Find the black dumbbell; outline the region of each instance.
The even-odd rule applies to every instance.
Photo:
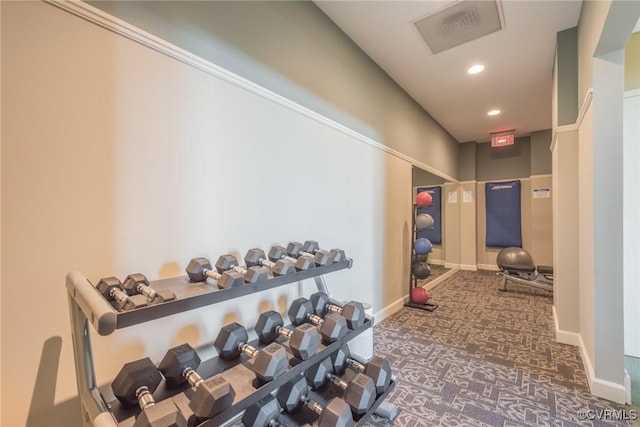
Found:
[[[268,269],[261,266],[256,266],[245,268],[240,267],[236,258],[232,254],[227,254],[219,257],[215,265],[216,269],[220,274],[232,270],[242,274],[246,283],[255,283],[269,279],[268,278]]]
[[[290,257],[287,253],[286,248],[277,245],[272,247],[269,252],[268,257],[272,262],[276,262],[279,260],[285,260],[294,263],[296,270],[301,271],[305,271],[316,267],[316,263],[312,257],[304,257],[294,258]]]
[[[322,340],[326,344],[330,344],[345,336],[348,332],[348,327],[345,319],[339,313],[331,313],[322,318],[314,314],[312,303],[307,299],[302,297],[293,301],[288,311],[288,315],[293,325],[297,326],[306,322],[310,322],[318,327]]]
[[[304,245],[298,242],[290,242],[287,246],[286,250],[289,257],[296,259],[302,257],[311,259],[318,266],[324,266],[329,265],[334,263],[334,256],[328,252],[323,250],[318,250],[314,253],[307,252],[303,250]]]
[[[289,362],[285,348],[275,342],[259,350],[247,344],[248,336],[246,329],[241,325],[236,322],[223,326],[215,341],[214,345],[222,359],[227,360],[237,358],[243,353],[254,359],[253,368],[257,378],[265,382],[270,381],[286,372]]]
[[[351,358],[350,351],[346,344],[330,356],[334,371],[338,375],[342,375],[348,366],[358,373],[359,372],[371,378],[375,385],[377,394],[380,394],[387,390],[391,382],[392,372],[389,362],[385,359],[379,356],[375,356],[366,364]]]
[[[277,394],[277,400],[283,410],[288,413],[293,413],[297,411],[304,405],[319,416],[317,423],[317,427],[351,427],[353,424],[353,419],[349,405],[343,399],[336,397],[327,402],[326,406],[323,406],[309,398],[307,384],[303,376],[301,376],[296,380],[286,383],[279,388]]]
[[[187,274],[191,282],[204,282],[208,278],[215,280],[219,288],[225,289],[245,284],[243,274],[232,270],[230,271],[226,271],[221,274],[214,270],[213,269],[208,259],[203,257],[199,257],[191,260],[186,269]]]
[[[263,250],[259,248],[253,248],[248,251],[244,259],[247,266],[249,267],[258,266],[262,266],[270,269],[275,276],[282,276],[295,273],[296,269],[295,265],[292,261],[285,259],[279,259],[274,262],[267,258]]]
[[[353,330],[363,325],[365,321],[365,310],[363,304],[355,301],[351,301],[343,305],[342,307],[331,303],[328,295],[323,292],[316,292],[309,297],[316,315],[324,316],[329,312],[335,312],[341,314],[345,319],[349,328]]]
[[[158,367],[166,379],[167,388],[177,387],[187,382],[195,391],[189,402],[189,406],[197,418],[208,418],[213,417],[232,405],[235,395],[233,387],[220,374],[204,380],[196,371],[200,363],[200,358],[194,349],[188,344],[183,344],[168,350]]]
[[[152,394],[163,379],[157,368],[149,358],[145,358],[125,364],[114,380],[111,386],[115,396],[123,405],[129,407],[139,405],[141,412],[135,422],[134,427],[183,427],[187,426],[187,421],[182,413],[171,399],[155,402]]]
[[[313,325],[306,323],[298,326],[294,329],[290,330],[284,327],[284,322],[280,313],[270,310],[265,312],[261,313],[255,327],[255,330],[261,342],[268,344],[274,342],[280,335],[288,339],[288,345],[293,355],[297,358],[303,360],[307,359],[316,353],[319,347],[321,339],[317,328]]]
[[[96,286],[97,290],[109,301],[115,301],[117,309],[123,311],[127,311],[147,306],[147,299],[142,295],[129,296],[124,290],[122,283],[118,278],[114,277],[101,278]]]
[[[247,408],[242,418],[242,424],[246,427],[284,427],[277,421],[277,417],[280,415],[280,407],[275,396],[269,394],[266,396]]]
[[[302,252],[311,255],[315,255],[319,251],[324,251],[320,249],[317,241],[307,240],[302,246]],[[332,259],[333,259],[333,263],[338,263],[346,261],[346,256],[344,250],[336,248],[323,252],[328,252]]]
[[[123,286],[128,295],[131,296],[138,294],[144,295],[147,299],[150,305],[163,303],[164,302],[175,300],[176,298],[175,294],[169,290],[161,290],[157,291],[150,287],[150,283],[144,274],[137,273],[128,275],[124,282]]]
[[[361,415],[366,413],[371,407],[375,401],[376,395],[376,389],[372,379],[358,372],[349,383],[345,381],[333,373],[333,367],[330,359],[326,359],[321,362],[313,366],[305,371],[305,377],[312,390],[316,390],[323,386],[326,382],[330,381],[342,391],[344,400],[346,401],[355,415]]]

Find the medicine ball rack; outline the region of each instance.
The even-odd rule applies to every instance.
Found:
[[[418,286],[418,280],[413,273],[413,265],[417,260],[419,255],[415,251],[414,244],[418,235],[418,231],[416,225],[416,218],[420,207],[415,202],[413,205],[412,228],[412,232],[411,251],[409,271],[410,272],[409,285],[409,300],[404,305],[405,307],[421,309],[432,312],[438,307],[438,305],[430,302],[421,303],[412,301],[412,289]]]
[[[136,408],[124,408],[114,396],[109,384],[98,388],[96,381],[89,325],[101,336],[109,335],[116,330],[229,300],[311,278],[315,279],[319,291],[327,291],[323,275],[352,267],[352,260],[347,257],[345,261],[284,276],[272,277],[265,281],[221,290],[211,283],[191,283],[186,276],[153,281],[149,285],[157,291],[167,289],[175,292],[176,300],[124,312],[120,312],[99,293],[92,283],[79,272],[71,272],[66,276],[77,384],[82,414],[82,425],[98,427],[132,427],[140,409]],[[281,385],[296,378],[313,365],[328,357],[342,346],[372,326],[372,318],[367,316],[364,324],[328,346],[322,345],[317,353],[304,361],[294,358],[289,351],[290,366],[287,371],[273,381],[263,384],[259,383],[251,369],[251,362],[244,354],[238,359],[230,361],[214,357],[201,363],[197,371],[204,379],[219,373],[234,387],[236,394],[233,405],[212,418],[188,425],[202,427],[210,427],[227,425],[234,420],[248,407],[273,392]],[[192,390],[187,385],[176,389],[168,389],[163,381],[153,395],[158,402],[170,398],[188,419],[192,413],[188,405]],[[375,403],[369,411],[354,421],[354,427],[364,424],[395,386],[393,381],[390,387],[376,399]],[[329,386],[325,390],[310,392],[310,396],[322,404],[336,394]],[[300,410],[298,414],[281,416],[293,422],[315,422],[306,411]],[[249,343],[259,349],[265,346],[255,340]],[[277,341],[282,343],[287,340],[281,337]]]

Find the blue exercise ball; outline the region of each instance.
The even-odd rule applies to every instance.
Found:
[[[430,240],[426,238],[418,238],[414,243],[414,249],[416,253],[416,254],[421,255],[430,253],[432,250],[432,244]]]

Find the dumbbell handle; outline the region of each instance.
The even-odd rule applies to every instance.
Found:
[[[348,383],[343,380],[339,377],[333,374],[329,373],[328,375],[327,373],[327,378],[331,381],[338,387],[342,390],[344,391],[348,388]]]
[[[346,362],[350,367],[359,372],[363,373],[366,369],[366,365],[358,361],[351,358],[346,358]]]
[[[259,352],[260,351],[250,345],[245,343],[241,343],[238,347],[240,351],[246,354],[251,358],[256,357]]]
[[[310,399],[307,395],[302,398],[304,404],[311,410],[318,415],[319,415],[324,411],[324,407],[318,403]]]
[[[318,326],[322,325],[324,321],[321,317],[314,314],[308,314],[307,317],[311,322],[317,326]]]
[[[337,305],[330,303],[329,303],[325,305],[325,309],[332,312],[339,313],[337,314],[342,314],[343,310],[343,308]]]
[[[136,396],[138,400],[141,411],[151,406],[155,405],[155,401],[152,395],[147,386],[142,386],[136,390]]]
[[[204,275],[214,280],[219,280],[221,276],[218,272],[214,270],[204,269],[203,272]]]
[[[234,266],[230,269],[233,270],[243,275],[245,275],[247,274],[247,270],[245,268],[238,266]]]
[[[198,388],[204,381],[200,375],[192,368],[190,367],[186,367],[182,374],[183,376],[193,388]]]
[[[126,301],[129,300],[129,296],[123,291],[117,288],[112,288],[109,293],[110,296],[117,302],[119,306],[123,306]]]
[[[265,267],[272,269],[275,267],[276,263],[268,259],[264,258],[260,258],[258,261],[258,264]]]
[[[280,335],[288,339],[290,339],[293,333],[294,332],[282,326],[278,326],[275,328],[275,332]]]
[[[141,282],[136,287],[136,291],[151,300],[154,299],[157,294],[157,293],[154,289],[147,285]]]

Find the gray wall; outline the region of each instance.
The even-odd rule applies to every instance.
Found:
[[[444,178],[440,177],[416,167],[413,167],[413,187],[424,186],[437,185],[441,185],[447,182]]]
[[[543,175],[552,173],[552,153],[550,149],[550,146],[552,138],[552,134],[551,130],[544,130],[542,131],[532,132],[530,137],[531,159],[531,175]]]
[[[557,86],[558,90],[557,97],[557,123],[559,126],[575,124],[578,115],[579,108],[578,101],[579,97],[578,90],[579,83],[578,78],[578,27],[574,27],[557,33],[557,78],[558,82]]]
[[[508,179],[527,178],[531,175],[531,150],[530,137],[516,138],[514,145],[505,147],[491,148],[491,143],[485,143],[477,144],[476,163],[476,181],[504,180]]]
[[[458,178],[458,143],[441,126],[410,97],[320,10],[311,2],[182,2],[170,1],[164,2],[90,2],[94,5],[157,36],[196,54],[361,133],[448,175]]]
[[[473,142],[471,143],[467,143],[461,144],[460,149],[459,179],[461,181],[474,181],[476,178],[476,160],[477,144]]]

